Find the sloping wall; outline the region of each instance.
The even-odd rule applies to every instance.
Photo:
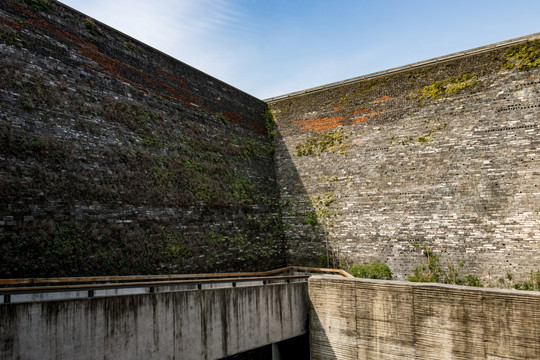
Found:
[[[311,277],[309,281],[311,359],[322,359],[527,359],[536,359],[540,357],[540,292],[531,292],[485,289],[436,284],[423,284],[389,281]]]
[[[422,251],[426,246],[440,256],[443,263],[464,263],[464,269],[491,283],[509,272],[516,276],[524,276],[532,270],[539,271],[540,255],[540,72],[539,66],[540,42],[537,34],[496,46],[489,46],[458,57],[428,61],[422,65],[359,80],[271,100],[270,105],[277,123],[278,137],[276,162],[279,186],[284,206],[283,215],[291,263],[332,265],[362,263],[378,260],[388,264],[398,279],[406,279],[413,268],[424,262]]]
[[[283,246],[273,162],[273,147],[268,137],[264,117],[267,107],[265,103],[102,24],[55,1],[9,1],[0,1],[0,277],[45,277],[52,276],[221,271],[266,269],[284,266]]]

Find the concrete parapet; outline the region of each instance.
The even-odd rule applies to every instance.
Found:
[[[217,359],[307,333],[307,283],[297,283],[173,292],[96,298],[0,305],[0,359],[134,359]]]

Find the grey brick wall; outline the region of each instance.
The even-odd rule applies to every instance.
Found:
[[[425,262],[422,250],[425,245],[439,255],[443,263],[464,264],[463,271],[472,272],[490,284],[509,272],[516,276],[526,276],[531,270],[538,271],[540,262],[540,73],[538,67],[525,70],[517,69],[518,60],[508,49],[523,50],[523,44],[515,48],[508,46],[392,74],[272,101],[270,105],[276,119],[279,136],[276,155],[278,180],[284,206],[283,217],[289,246],[288,253],[295,264],[348,265],[378,260],[389,264],[397,279],[406,279],[413,268]],[[437,88],[450,90],[431,99]],[[528,45],[538,47],[538,39]],[[307,155],[309,146],[314,154]]]
[[[275,268],[284,265],[283,243],[277,198],[272,145],[266,134],[264,115],[267,104],[56,2],[2,1],[0,8],[0,277],[20,277],[143,273],[204,272]]]

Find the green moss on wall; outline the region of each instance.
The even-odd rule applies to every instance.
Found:
[[[476,72],[469,74],[464,74],[459,76],[449,77],[443,80],[436,81],[416,91],[414,95],[420,105],[428,101],[435,100],[453,95],[475,86],[478,84]]]
[[[296,152],[298,156],[304,156],[319,155],[325,152],[338,152],[345,155],[344,149],[348,146],[345,142],[347,136],[343,132],[341,127],[336,130],[325,132],[315,133],[306,140],[296,144]]]
[[[506,63],[504,67],[510,69],[517,67],[518,70],[522,71],[531,69],[536,67],[540,65],[540,41],[536,41],[534,42],[528,42],[521,44],[512,47],[506,51],[506,55],[509,59]]]

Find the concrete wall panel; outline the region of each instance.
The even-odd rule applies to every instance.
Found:
[[[263,286],[176,292],[112,297],[0,305],[0,359],[142,359],[217,359],[301,335],[307,333],[307,283],[293,283]]]
[[[425,284],[357,279],[338,279],[326,277],[313,277],[309,279],[311,359],[518,359],[540,359],[540,292],[532,292],[488,289],[435,284]]]

